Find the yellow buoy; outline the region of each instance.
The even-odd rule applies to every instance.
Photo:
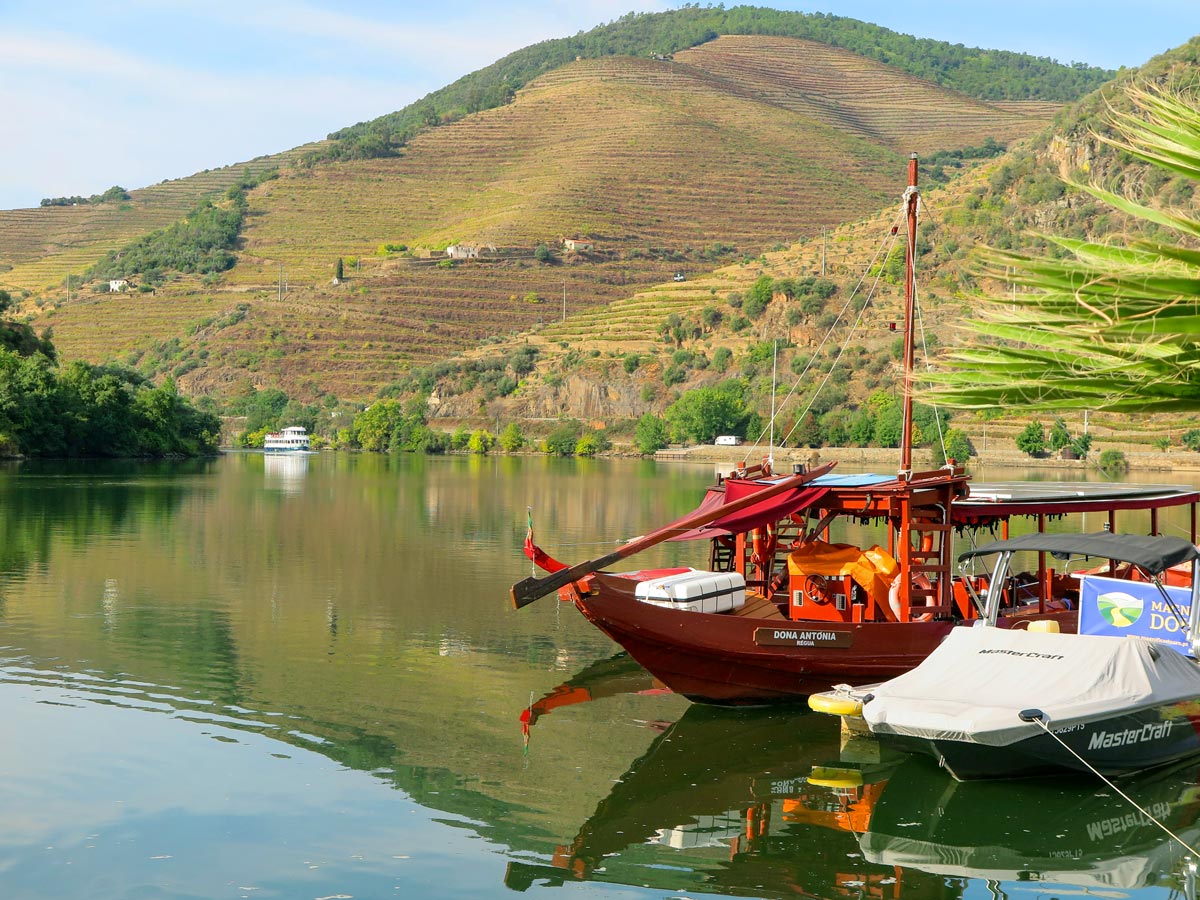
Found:
[[[809,697],[808,704],[815,711],[840,716],[852,716],[859,717],[862,713],[862,699],[842,692],[833,691],[814,694]]]
[[[833,767],[814,766],[810,775],[807,780],[809,784],[832,788],[849,788],[861,786],[863,782],[863,776],[861,771],[853,769]]]

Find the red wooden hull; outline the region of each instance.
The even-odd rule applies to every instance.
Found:
[[[956,624],[952,621],[839,623],[790,621],[779,619],[673,610],[638,601],[634,595],[636,580],[597,572],[589,581],[591,592],[574,597],[581,614],[620,645],[653,676],[674,691],[698,702],[737,705],[794,702],[839,683],[863,684],[894,677],[920,664]],[[759,644],[774,632],[801,632],[807,630],[839,633],[841,646],[788,646]],[[1062,631],[1074,631],[1074,613],[1043,616],[1060,618]]]

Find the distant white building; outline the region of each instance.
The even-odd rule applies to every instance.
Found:
[[[577,239],[567,238],[563,240],[564,248],[569,251],[580,252],[594,250],[594,242],[583,239]]]
[[[127,291],[130,287],[129,282],[125,279],[110,279],[109,284],[109,292],[122,292]]]
[[[446,256],[452,259],[474,259],[479,257],[479,248],[475,246],[462,244],[449,245],[446,249]]]

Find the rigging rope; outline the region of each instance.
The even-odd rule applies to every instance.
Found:
[[[926,370],[932,369],[927,341],[922,309],[920,303],[916,275],[916,260],[914,254],[913,267],[913,295],[914,309],[918,328],[921,339],[922,355]],[[942,453],[943,460],[948,460],[944,429],[943,431],[940,409],[934,407],[934,420],[937,428],[938,438]],[[918,210],[921,204],[918,200]]]
[[[897,235],[894,224],[877,246],[871,259],[833,322],[812,354],[778,408],[777,416],[787,405],[813,367],[822,350],[832,337],[834,330],[847,314],[881,255],[886,259],[895,243]],[[832,374],[870,303],[882,275],[884,265],[880,264],[873,283],[850,331],[843,343],[833,363],[796,422],[779,443],[783,446],[807,414]],[[753,454],[762,444],[763,437],[768,433],[771,423],[767,424],[753,443],[747,455]]]
[[[829,369],[794,424],[781,441],[784,445],[807,415],[831,377],[859,326],[882,277],[884,266],[880,265],[866,300],[860,308],[853,324],[850,328]],[[889,256],[897,236],[893,232],[885,259]]]

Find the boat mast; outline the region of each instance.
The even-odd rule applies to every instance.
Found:
[[[903,411],[900,475],[906,479],[912,476],[913,391],[915,296],[914,263],[919,193],[917,189],[918,173],[918,158],[916,153],[912,153],[909,162],[908,173],[909,179],[904,199],[907,227],[905,250],[905,289]]]

